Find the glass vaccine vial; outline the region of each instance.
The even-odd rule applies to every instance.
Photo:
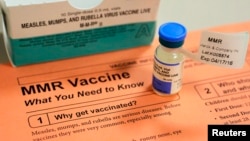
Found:
[[[178,94],[182,87],[182,75],[184,59],[184,55],[182,53],[178,52],[178,48],[182,47],[183,44],[186,36],[187,32],[186,28],[182,25],[178,23],[173,22],[169,22],[164,24],[160,26],[159,31],[159,39],[160,45],[156,48],[154,58],[154,59],[152,86],[155,93],[163,96],[167,96],[175,94]]]

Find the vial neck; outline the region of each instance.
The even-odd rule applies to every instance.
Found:
[[[179,41],[175,42],[170,42],[165,40],[160,37],[159,40],[159,41],[161,44],[162,45],[169,48],[177,48],[181,47],[184,43],[184,40]]]
[[[180,48],[182,47],[174,48],[170,48],[163,45],[161,45],[159,46],[163,49],[162,50],[169,52],[173,52],[178,53]]]

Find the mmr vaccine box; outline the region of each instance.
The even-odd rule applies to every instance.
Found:
[[[1,6],[4,23],[3,33],[5,37],[7,54],[8,54],[13,66],[19,66],[50,61],[100,53],[135,47],[151,44],[155,34],[157,12],[160,0],[77,0],[50,0],[1,0]],[[96,2],[100,2],[95,5],[92,4]],[[90,6],[88,7],[81,7],[83,6]]]

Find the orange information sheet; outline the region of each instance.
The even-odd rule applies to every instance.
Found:
[[[155,48],[158,44],[157,40],[150,46],[140,47],[119,51],[39,64],[25,66],[14,68],[9,64],[1,64],[0,67],[1,74],[0,79],[0,140],[9,141],[25,140],[26,141],[78,141],[82,140],[93,141],[99,140],[112,141],[151,141],[155,140],[164,141],[168,140],[181,141],[191,140],[194,141],[206,141],[208,136],[207,129],[209,124],[230,124],[250,125],[250,56],[249,51],[244,67],[240,69],[230,69],[204,64],[187,58],[184,65],[183,80],[183,87],[181,91],[178,95],[167,97],[158,96],[153,92],[151,87],[153,64],[153,57]],[[211,29],[218,32],[233,32],[250,31],[250,22],[236,24]],[[198,50],[200,37],[200,31],[189,33],[186,40],[185,48],[194,52]]]

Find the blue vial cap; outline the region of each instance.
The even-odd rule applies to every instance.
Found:
[[[182,25],[178,23],[174,22],[170,22],[168,23],[162,24],[159,30],[159,40],[161,44],[167,47],[172,48],[177,48],[183,45],[187,32],[186,28]]]

